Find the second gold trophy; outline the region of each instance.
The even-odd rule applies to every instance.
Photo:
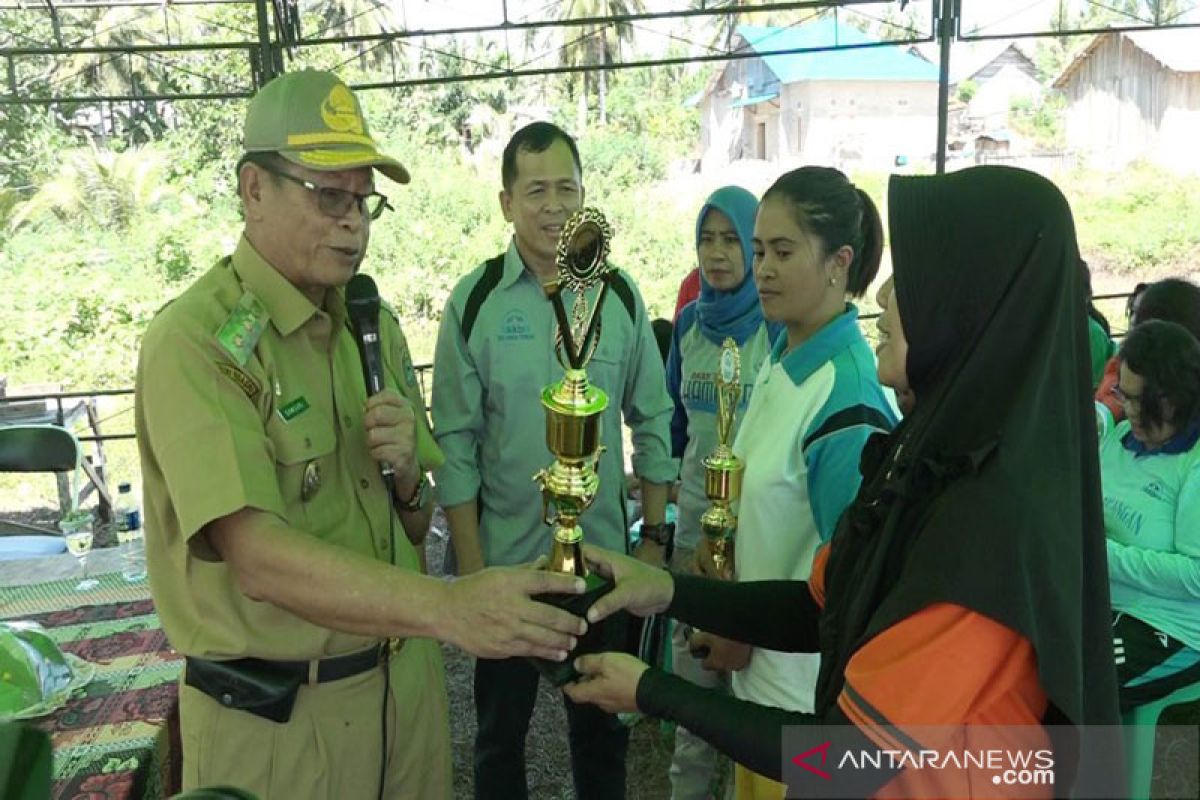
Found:
[[[740,353],[733,338],[726,338],[722,345],[716,384],[718,406],[717,423],[718,444],[714,451],[704,459],[706,495],[711,504],[701,517],[702,530],[711,547],[714,564],[721,578],[732,579],[734,571],[734,538],[738,520],[732,508],[740,497],[745,462],[731,450],[734,422],[741,395]]]

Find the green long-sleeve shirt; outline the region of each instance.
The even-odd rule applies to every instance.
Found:
[[[499,280],[480,303],[471,303],[469,338],[464,338],[464,318],[470,297],[487,271],[484,264],[460,280],[452,292],[442,318],[435,356],[432,407],[435,435],[447,458],[435,475],[439,502],[448,507],[477,499],[480,509],[480,539],[485,565],[524,563],[550,551],[550,529],[542,522],[542,500],[531,476],[554,459],[545,442],[545,415],[539,399],[542,387],[563,377],[554,349],[556,325],[552,306],[534,275],[526,269],[514,244],[509,243]],[[619,273],[620,290],[610,289],[603,308],[599,344],[587,368],[590,381],[607,393],[610,402],[602,420],[599,496],[580,520],[588,542],[619,551],[626,550],[622,418],[632,428],[633,468],[637,476],[655,483],[669,483],[677,477],[677,463],[670,457],[669,426],[673,406],[666,389],[664,370],[640,293],[626,274]],[[575,296],[564,291],[564,301],[569,312]]]
[[[1180,432],[1157,451],[1147,451],[1131,434],[1131,423],[1127,420],[1108,431],[1101,440],[1100,451],[1112,609],[1126,612],[1196,649],[1200,649],[1200,445],[1196,444],[1200,433],[1195,426]]]

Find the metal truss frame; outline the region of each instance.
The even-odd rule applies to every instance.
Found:
[[[297,0],[39,0],[0,0],[0,12],[23,11],[49,14],[55,42],[51,44],[37,42],[28,46],[0,47],[0,59],[5,63],[6,91],[0,94],[0,106],[75,106],[108,103],[146,103],[181,100],[224,100],[248,97],[260,86],[285,69],[285,58],[294,59],[306,48],[354,44],[376,48],[412,45],[459,59],[459,65],[482,68],[453,74],[361,82],[353,88],[367,90],[674,65],[692,62],[722,62],[761,56],[766,52],[747,49],[718,50],[705,54],[616,61],[599,65],[533,66],[550,52],[517,66],[472,61],[422,44],[423,40],[467,34],[529,33],[547,29],[584,28],[588,37],[609,26],[688,18],[716,18],[735,13],[832,9],[861,14],[856,7],[893,5],[889,0],[794,0],[790,2],[750,2],[731,0],[697,8],[568,19],[509,19],[507,0],[501,0],[503,21],[498,24],[394,31],[351,36],[300,36]],[[249,84],[233,86],[221,85],[211,90],[147,93],[134,86],[124,93],[62,94],[19,83],[17,64],[23,59],[55,59],[91,54],[103,57],[94,67],[118,59],[128,59],[131,73],[134,59],[149,59],[171,70],[174,66],[162,57],[203,52],[238,54],[248,65]],[[63,15],[74,11],[120,8],[170,9],[219,5],[253,6],[256,38],[232,41],[176,43],[169,41],[159,44],[101,45],[63,40]],[[773,55],[937,43],[940,48],[939,68],[938,171],[944,170],[949,94],[950,47],[956,41],[1092,35],[1106,32],[1171,28],[1200,28],[1200,24],[1184,23],[1128,25],[1074,30],[993,34],[961,32],[962,0],[933,0],[929,33],[900,28],[907,37],[876,43],[768,51]],[[1086,0],[1104,8],[1104,0]],[[898,0],[902,9],[909,1]]]

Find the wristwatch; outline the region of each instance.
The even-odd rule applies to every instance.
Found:
[[[429,483],[425,472],[421,471],[417,485],[415,486],[411,495],[407,500],[396,497],[395,500],[397,507],[401,510],[407,512],[417,512],[425,505],[428,499],[429,489]]]
[[[649,524],[643,523],[640,530],[641,539],[653,542],[661,546],[668,547],[673,543],[675,532],[675,523],[671,522],[663,522],[665,523]]]

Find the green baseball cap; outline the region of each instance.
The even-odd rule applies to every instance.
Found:
[[[246,153],[273,152],[298,165],[319,171],[335,171],[370,166],[398,183],[409,183],[410,177],[405,167],[396,160],[381,153],[371,136],[357,98],[339,78],[330,72],[306,69],[280,75],[269,82],[251,98],[244,126],[244,148]]]

